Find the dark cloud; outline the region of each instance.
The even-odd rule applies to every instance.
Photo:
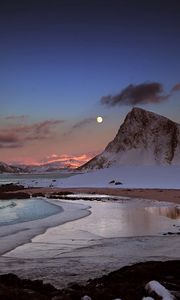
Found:
[[[72,129],[77,129],[82,128],[87,125],[95,122],[95,118],[88,118],[84,119],[82,121],[78,122],[77,123],[73,125]]]
[[[64,133],[64,137],[66,137],[71,134],[76,130],[79,129],[84,128],[84,126],[86,126],[95,122],[96,119],[91,117],[92,118],[86,118],[81,121],[78,122],[74,124],[71,128],[71,129]]]
[[[130,84],[118,94],[114,95],[103,96],[101,99],[101,103],[109,106],[124,105],[129,105],[133,106],[139,104],[158,103],[163,101],[169,98],[171,96],[163,94],[164,92],[162,84],[161,84],[157,82],[152,82],[150,83],[144,83],[137,85]]]
[[[171,91],[174,92],[180,91],[180,83],[177,83],[177,84],[173,86]]]
[[[21,147],[26,143],[37,140],[49,139],[49,138],[53,137],[55,127],[65,121],[62,120],[47,120],[42,122],[31,124],[33,125],[24,125],[18,126],[11,128],[5,128],[1,129],[0,134],[0,148],[14,148]]]
[[[30,117],[27,115],[20,115],[18,116],[12,115],[8,116],[4,117],[6,116],[2,117],[6,120],[13,121],[17,122],[15,121],[25,121]]]

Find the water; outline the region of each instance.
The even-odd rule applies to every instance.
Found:
[[[172,203],[166,203],[148,200],[123,198],[116,201],[106,201],[103,195],[103,201],[76,200],[72,201],[67,200],[63,202],[59,200],[59,204],[68,205],[68,210],[77,205],[89,205],[92,213],[84,218],[79,219],[49,228],[44,234],[37,234],[31,241],[31,243],[24,242],[22,245],[0,257],[0,272],[13,272],[20,276],[33,279],[42,279],[46,282],[50,282],[58,287],[64,287],[71,282],[81,282],[96,277],[126,265],[140,261],[155,260],[180,259],[180,250],[179,235],[165,236],[162,234],[168,231],[176,233],[180,231],[180,215],[179,206]],[[70,215],[75,217],[77,212],[72,210]],[[24,227],[22,222],[21,226],[22,231]],[[0,245],[2,244],[4,240],[0,240]],[[35,228],[39,227],[35,223]],[[12,235],[8,240],[12,240]],[[83,208],[87,211],[88,207]],[[63,217],[64,213],[59,214]]]
[[[25,200],[0,200],[0,226],[3,225],[7,225],[21,223],[34,220],[45,218],[51,215],[53,215],[62,212],[63,210],[61,207],[50,203],[42,199],[32,198],[31,199]]]
[[[111,202],[108,199],[106,202],[103,194],[103,201],[98,201],[80,200],[72,201],[72,203],[76,203],[85,204],[91,207],[92,214],[87,217],[86,218],[62,225],[56,229],[53,228],[46,232],[47,239],[55,241],[66,239],[73,239],[73,237],[80,240],[89,238],[89,240],[94,239],[122,237],[129,237],[150,236],[161,235],[169,231],[174,232],[180,232],[180,207],[171,203],[154,201],[150,200],[121,198],[121,200]],[[40,240],[41,236],[37,239]]]
[[[48,173],[32,174],[16,174],[18,173],[12,174],[0,174],[0,185],[3,184],[4,184],[15,183],[13,184],[19,183],[25,180],[35,181],[41,179],[45,179],[56,180],[56,179],[69,177],[75,175],[77,175],[77,173],[65,172],[60,172],[60,170],[57,174],[57,172],[53,173],[53,172]]]

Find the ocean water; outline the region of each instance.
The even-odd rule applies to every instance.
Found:
[[[32,199],[20,200],[15,199],[13,200],[0,200],[0,226],[5,225],[9,225],[31,221],[44,218],[64,211],[63,210],[60,206],[58,206],[50,203],[42,199],[34,198],[30,198]]]
[[[35,181],[41,179],[45,179],[56,180],[56,179],[69,177],[75,175],[77,175],[77,173],[69,172],[48,172],[50,173],[45,172],[47,173],[31,174],[16,174],[18,173],[12,174],[0,174],[0,185],[4,184],[15,183],[19,183],[25,180],[30,180],[30,181],[34,180]]]

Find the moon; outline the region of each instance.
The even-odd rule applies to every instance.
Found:
[[[97,122],[98,123],[102,123],[103,121],[103,117],[99,116],[96,118]]]

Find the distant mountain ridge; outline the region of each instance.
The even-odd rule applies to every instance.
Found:
[[[69,165],[65,165],[61,162],[55,161],[55,162],[43,164],[41,165],[10,165],[3,162],[0,162],[0,173],[39,173],[52,172],[65,171],[72,170],[72,167]]]
[[[149,111],[139,108],[133,108],[127,115],[116,136],[107,146],[103,152],[92,159],[79,168],[80,170],[99,169],[113,166],[128,165],[180,165],[180,125],[167,118]]]
[[[23,168],[19,167],[6,164],[7,163],[0,162],[0,173],[18,173],[23,172]]]

